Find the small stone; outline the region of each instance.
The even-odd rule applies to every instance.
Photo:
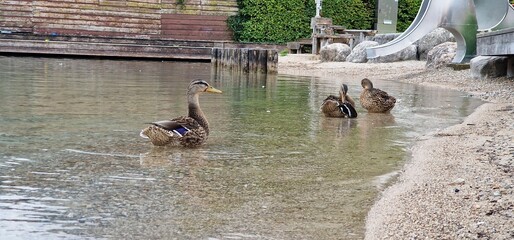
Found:
[[[465,183],[465,179],[461,178],[458,178],[454,180],[450,185],[464,185]]]

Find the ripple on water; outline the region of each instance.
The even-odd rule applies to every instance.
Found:
[[[209,64],[196,63],[0,57],[0,191],[0,237],[8,239],[73,239],[77,238],[158,239],[164,236],[174,236],[178,239],[242,239],[246,238],[281,239],[362,239],[364,221],[368,208],[381,188],[389,183],[407,157],[408,148],[421,134],[459,122],[481,103],[455,92],[438,89],[377,80],[373,84],[398,97],[398,104],[390,114],[368,114],[358,105],[359,118],[355,119],[327,119],[319,111],[320,102],[329,94],[336,94],[340,79],[346,79],[352,97],[357,98],[361,80],[353,76],[328,76],[323,78],[269,75],[238,75],[212,73]],[[183,115],[188,111],[184,91],[192,78],[204,78],[223,91],[220,95],[202,95],[199,100],[211,126],[211,134],[205,145],[195,149],[155,147],[137,135],[147,122]]]
[[[72,231],[80,228],[75,226],[77,220],[71,220],[65,217],[68,212],[68,208],[64,206],[70,200],[64,199],[58,199],[50,197],[35,198],[27,195],[2,194],[0,197],[0,234],[3,239],[80,239],[75,235],[66,233],[63,231]],[[29,187],[25,187],[17,186],[15,190],[35,190]]]

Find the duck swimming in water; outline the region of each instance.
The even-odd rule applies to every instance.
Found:
[[[356,118],[358,114],[355,109],[355,103],[353,99],[347,94],[348,90],[348,86],[346,84],[342,84],[339,93],[339,97],[333,95],[329,95],[323,102],[320,107],[321,111],[326,117],[347,118]]]
[[[395,105],[396,101],[395,97],[391,96],[386,92],[379,89],[373,87],[373,83],[368,79],[364,77],[361,82],[363,89],[360,95],[360,100],[361,106],[369,112],[378,113],[388,113]]]
[[[168,120],[159,121],[150,123],[151,125],[145,128],[140,132],[140,136],[150,140],[154,146],[177,145],[181,145],[185,147],[196,147],[202,144],[207,140],[209,133],[209,124],[199,104],[199,95],[202,93],[221,93],[223,92],[209,85],[206,81],[198,79],[199,80],[194,80],[190,83],[187,91],[188,111],[188,116],[183,116]]]

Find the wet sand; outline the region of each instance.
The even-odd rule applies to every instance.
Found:
[[[434,132],[428,132],[417,140],[411,149],[412,157],[405,165],[392,185],[383,190],[368,214],[366,225],[366,239],[514,239],[514,80],[503,78],[482,80],[472,79],[469,70],[454,71],[450,68],[434,70],[425,70],[425,61],[415,61],[369,64],[341,62],[320,62],[314,55],[289,55],[279,58],[279,73],[309,76],[334,76],[334,83],[339,84],[339,75],[398,81],[453,89],[467,93],[486,102],[465,119],[463,123]]]

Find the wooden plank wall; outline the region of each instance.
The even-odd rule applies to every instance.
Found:
[[[32,6],[32,0],[0,0],[0,30],[10,31],[17,32],[32,32],[32,13],[33,15]]]
[[[119,38],[162,39],[197,40],[231,40],[231,32],[226,25],[226,18],[237,12],[237,0],[98,0],[0,0],[0,31],[22,32],[45,35],[85,36]]]
[[[164,38],[171,39],[181,39],[196,40],[200,39],[221,40],[232,40],[232,33],[229,29],[226,22],[228,16],[218,16],[178,14],[163,14],[161,23],[162,29],[161,33]]]

